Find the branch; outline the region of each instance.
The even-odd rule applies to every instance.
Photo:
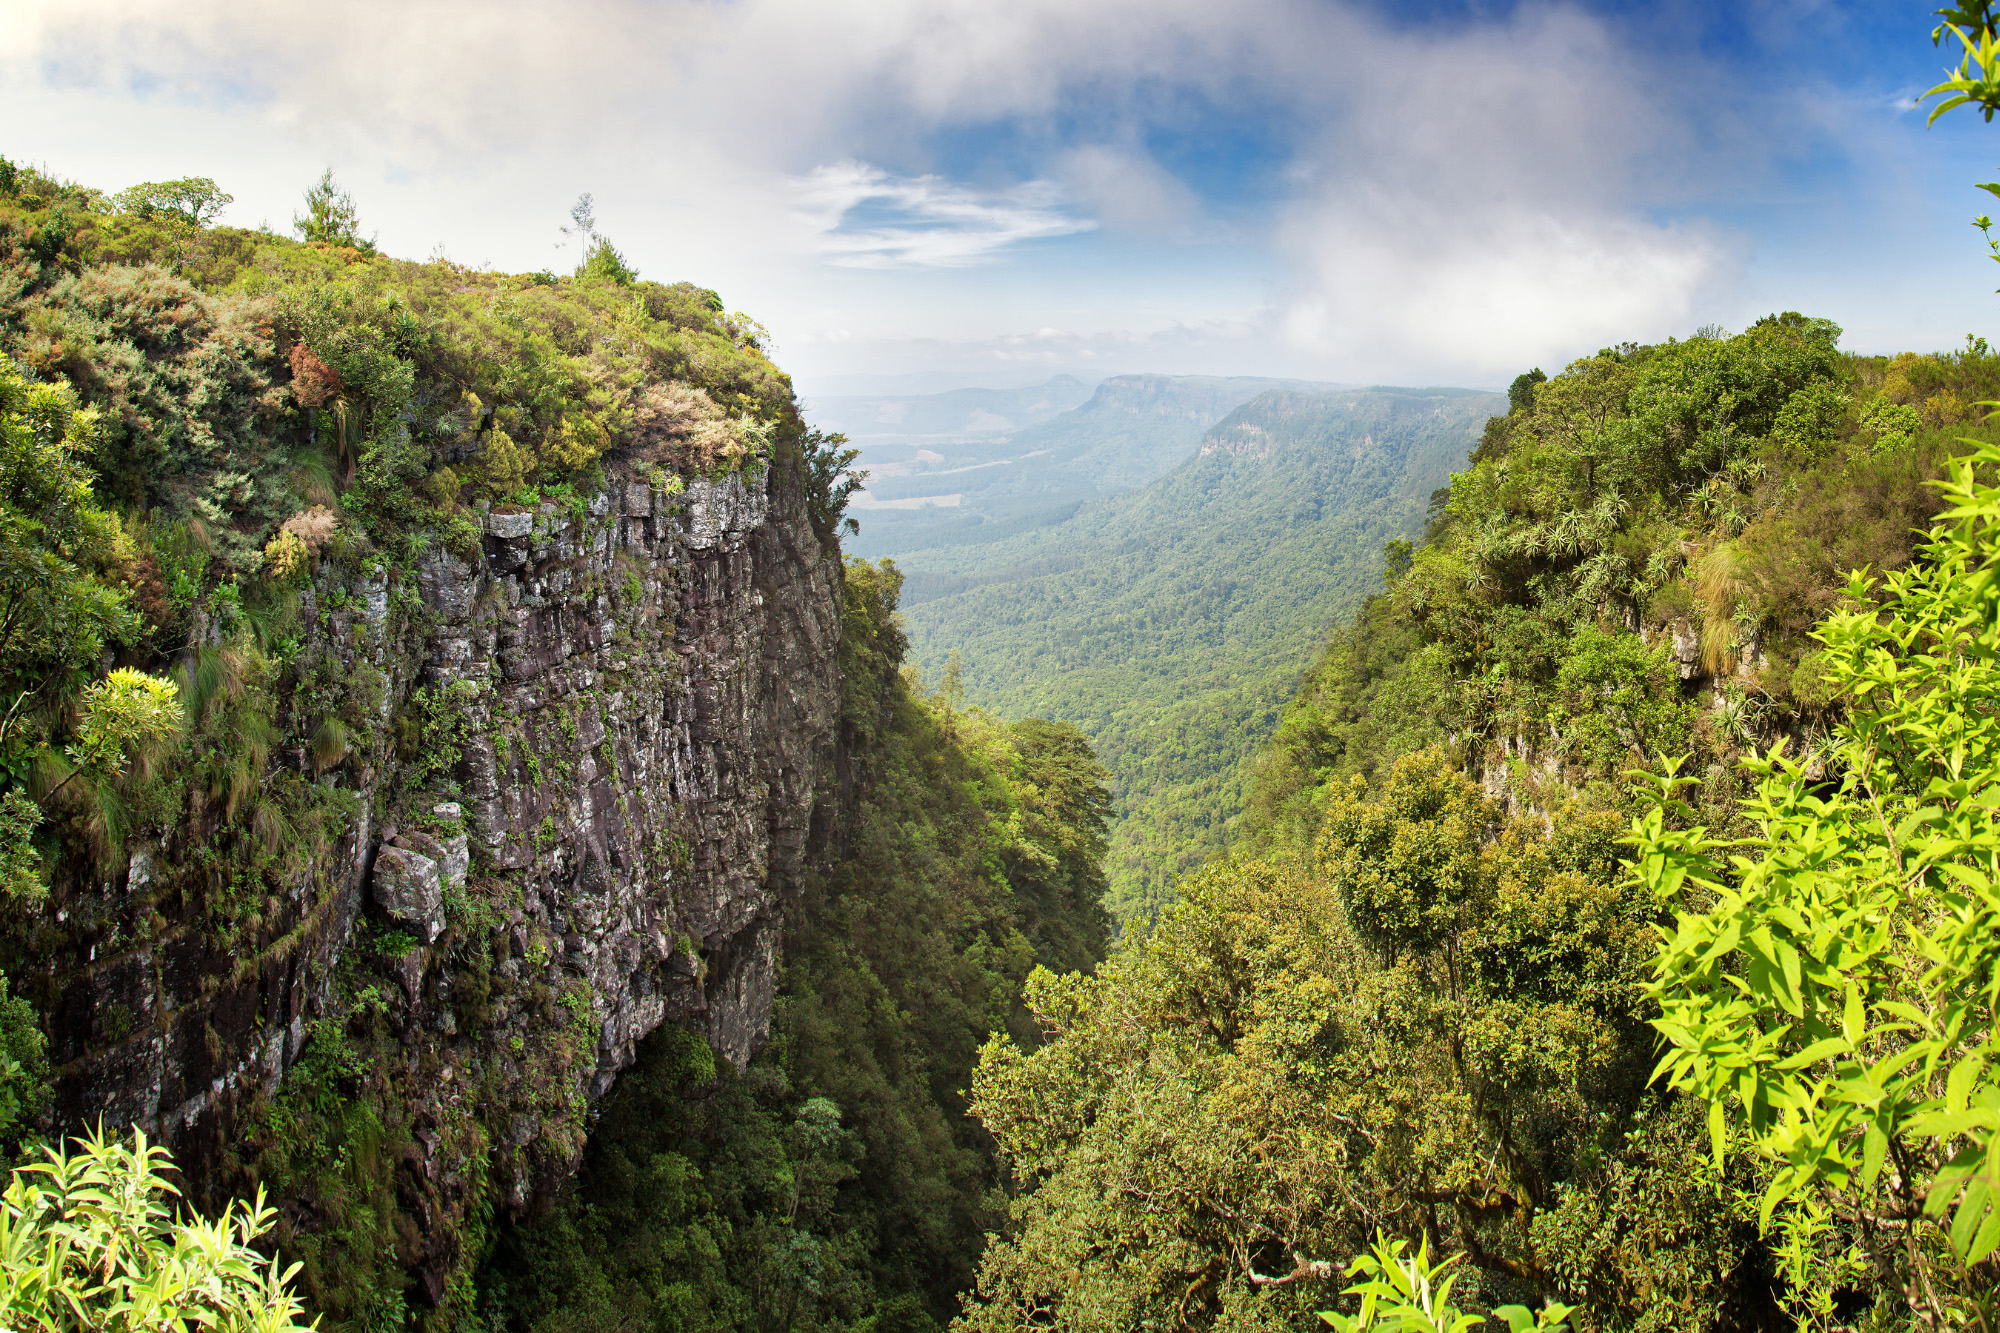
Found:
[[[1286,1285],[1301,1280],[1328,1280],[1341,1276],[1344,1271],[1340,1265],[1328,1260],[1310,1260],[1294,1254],[1295,1268],[1290,1274],[1280,1277],[1272,1277],[1259,1274],[1253,1269],[1246,1270],[1249,1280],[1255,1285],[1261,1287],[1273,1287]]]

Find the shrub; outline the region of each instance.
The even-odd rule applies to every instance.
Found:
[[[167,1201],[179,1193],[167,1177],[170,1155],[135,1129],[130,1146],[97,1133],[77,1141],[74,1154],[47,1147],[41,1160],[15,1170],[0,1203],[0,1319],[8,1328],[62,1333],[79,1328],[130,1331],[197,1326],[214,1333],[303,1333],[302,1304],[288,1286],[297,1266],[283,1272],[250,1245],[272,1228],[277,1216],[260,1194],[254,1204],[233,1203],[218,1220],[176,1220]]]

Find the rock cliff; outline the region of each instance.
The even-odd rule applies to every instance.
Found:
[[[478,532],[399,557],[366,551],[324,561],[304,596],[302,640],[289,648],[300,684],[287,707],[344,710],[350,724],[322,726],[310,748],[273,751],[260,780],[305,783],[332,817],[315,841],[301,828],[275,830],[267,860],[292,867],[281,885],[231,897],[199,828],[176,827],[131,853],[129,869],[109,882],[70,887],[41,941],[59,1127],[136,1124],[173,1147],[199,1198],[264,1180],[278,1188],[290,1236],[341,1226],[330,1170],[311,1166],[354,1126],[327,1106],[348,1099],[386,1163],[362,1183],[411,1221],[387,1262],[418,1274],[423,1296],[440,1302],[465,1273],[469,1232],[497,1205],[517,1210],[574,1166],[588,1112],[647,1032],[669,1020],[700,1025],[739,1064],[759,1045],[770,1019],[782,909],[800,866],[837,715],[838,562],[813,532],[797,485],[762,467],[681,487],[618,474],[589,502],[479,515]]]

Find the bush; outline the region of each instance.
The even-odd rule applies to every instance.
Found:
[[[180,1193],[167,1177],[169,1154],[135,1130],[129,1146],[98,1133],[76,1141],[76,1152],[45,1148],[43,1159],[15,1170],[0,1203],[0,1322],[12,1329],[65,1333],[78,1329],[149,1330],[197,1326],[211,1333],[304,1333],[301,1303],[288,1287],[296,1268],[280,1273],[277,1260],[264,1258],[250,1244],[270,1230],[277,1216],[260,1194],[254,1204],[233,1203],[221,1218],[176,1220],[167,1201]]]

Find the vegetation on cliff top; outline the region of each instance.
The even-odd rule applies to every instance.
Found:
[[[391,717],[384,662],[330,642],[357,614],[355,586],[380,585],[385,643],[423,621],[416,569],[426,550],[475,544],[479,509],[542,507],[576,517],[607,478],[642,480],[671,495],[682,477],[783,471],[830,545],[846,485],[839,442],[806,431],[753,326],[699,287],[641,282],[594,249],[575,277],[501,275],[390,259],[357,242],[352,206],[325,182],[308,201],[307,242],[213,225],[214,183],[184,180],[107,195],[0,161],[0,410],[8,491],[0,518],[0,589],[9,639],[0,644],[0,844],[10,909],[0,930],[0,960],[21,998],[0,1000],[0,1143],[47,1129],[47,1057],[29,1015],[51,1012],[82,958],[123,959],[168,939],[243,975],[295,946],[315,898],[299,881],[360,818],[422,830],[445,798],[464,733],[458,695],[422,687]],[[402,1324],[420,1228],[397,1193],[397,1163],[421,1128],[397,1096],[382,989],[413,941],[364,922],[298,1065],[192,1184],[198,1201],[261,1180],[281,1194],[273,1232],[316,1310],[353,1327]],[[590,1050],[588,994],[534,984],[509,1001],[533,1019],[515,1051],[529,1076],[518,1092],[555,1148],[583,1134],[577,1053]],[[509,1099],[483,1082],[440,1139],[471,1163],[470,1215],[432,1218],[459,1270],[426,1274],[434,1321],[468,1313],[497,1153],[488,1123]],[[66,1062],[145,1039],[155,1015],[127,996],[56,1030]],[[465,972],[463,1021],[478,1022],[489,903],[469,900],[448,964]],[[192,1078],[231,1055],[213,1026],[174,1076]],[[71,911],[99,878],[127,888],[112,910]]]

